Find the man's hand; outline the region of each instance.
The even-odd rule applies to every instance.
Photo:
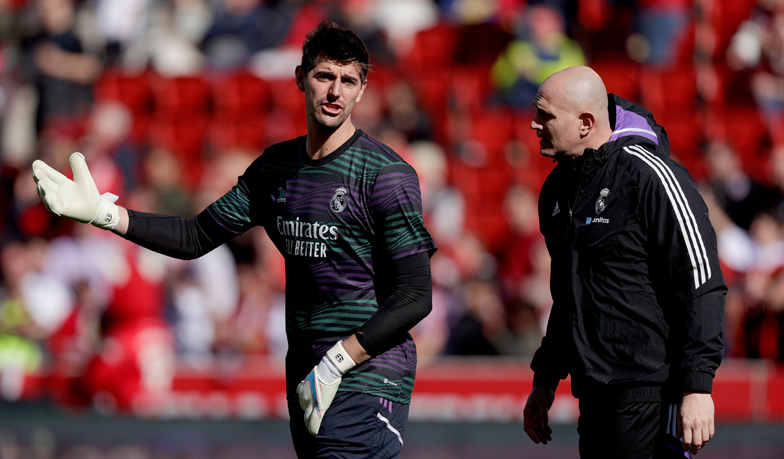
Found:
[[[341,340],[327,352],[319,363],[297,387],[301,407],[304,411],[304,420],[309,432],[313,435],[317,434],[326,411],[333,401],[344,374],[353,368],[356,364],[343,347]]]
[[[555,395],[554,391],[545,387],[535,386],[527,400],[524,410],[524,427],[525,431],[534,443],[539,444],[540,442],[544,444],[552,440],[552,430],[549,424],[549,419],[548,412],[553,403]]]
[[[682,436],[684,451],[688,451],[696,455],[703,446],[713,437],[715,432],[714,419],[714,405],[711,394],[703,393],[685,393],[680,407],[678,419],[678,429],[679,437]]]
[[[57,215],[66,217],[82,223],[89,223],[106,230],[114,229],[119,221],[119,208],[114,203],[118,197],[108,192],[101,196],[90,173],[83,155],[77,152],[71,155],[69,161],[73,172],[74,180],[69,179],[40,160],[36,160],[33,164],[33,176],[38,188],[38,193],[48,210]]]

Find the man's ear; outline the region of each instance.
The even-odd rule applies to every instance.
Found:
[[[296,69],[295,70],[295,78],[296,84],[298,88],[301,92],[305,92],[304,79],[305,81],[305,73],[301,65],[297,65]]]
[[[580,125],[581,137],[584,137],[588,135],[595,125],[596,121],[595,116],[589,112],[585,112],[580,115]]]

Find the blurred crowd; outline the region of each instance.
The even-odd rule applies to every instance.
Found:
[[[178,364],[199,367],[216,359],[263,355],[279,359],[286,353],[283,260],[259,227],[196,261],[177,261],[141,249],[112,234],[50,215],[41,203],[30,173],[32,160],[41,159],[69,176],[68,155],[80,150],[87,159],[99,190],[120,196],[119,204],[135,210],[192,216],[226,192],[264,147],[305,133],[304,102],[293,81],[304,34],[325,18],[355,29],[372,51],[369,85],[353,116],[357,125],[397,151],[417,169],[421,183],[426,224],[440,248],[433,258],[434,311],[413,330],[422,364],[442,355],[531,357],[539,345],[551,306],[548,254],[538,230],[537,199],[540,185],[553,164],[538,155],[538,140],[530,129],[531,101],[538,85],[553,72],[572,65],[591,65],[602,75],[610,91],[648,107],[669,132],[674,156],[687,166],[702,188],[717,233],[724,274],[730,286],[726,315],[727,356],[784,361],[784,3],[780,0],[588,0],[584,1],[450,0],[0,0],[0,400],[23,398],[25,375],[46,372],[50,397],[67,405],[128,409],[139,391],[166,391]]]

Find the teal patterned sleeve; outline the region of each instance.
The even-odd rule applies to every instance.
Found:
[[[207,208],[208,211],[218,224],[235,236],[243,233],[253,227],[251,216],[251,202],[248,189],[241,177],[237,185]]]
[[[381,169],[376,177],[372,192],[370,205],[374,220],[377,226],[377,231],[386,247],[391,259],[397,259],[423,252],[428,252],[432,255],[438,248],[425,227],[422,212],[421,196],[418,177],[411,166],[402,162],[391,164]]]

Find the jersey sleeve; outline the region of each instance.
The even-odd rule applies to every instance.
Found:
[[[238,182],[233,188],[220,198],[205,209],[218,225],[235,236],[240,235],[254,226],[251,215],[251,194],[243,176],[239,178]]]
[[[371,193],[369,205],[371,212],[376,234],[380,242],[385,247],[391,261],[404,257],[423,252],[427,252],[431,255],[437,250],[437,246],[425,227],[422,212],[421,196],[418,178],[414,170],[410,165],[403,163],[394,163],[381,169],[376,177]]]
[[[727,289],[719,265],[716,234],[708,217],[708,209],[688,172],[681,166],[639,149],[640,157],[649,162],[651,173],[642,180],[640,197],[647,221],[650,249],[653,258],[651,275],[662,294],[659,302],[671,328],[671,352],[679,353],[678,361],[682,362],[678,371],[684,391],[711,392],[712,380],[721,361],[724,349],[723,338],[725,297]]]

